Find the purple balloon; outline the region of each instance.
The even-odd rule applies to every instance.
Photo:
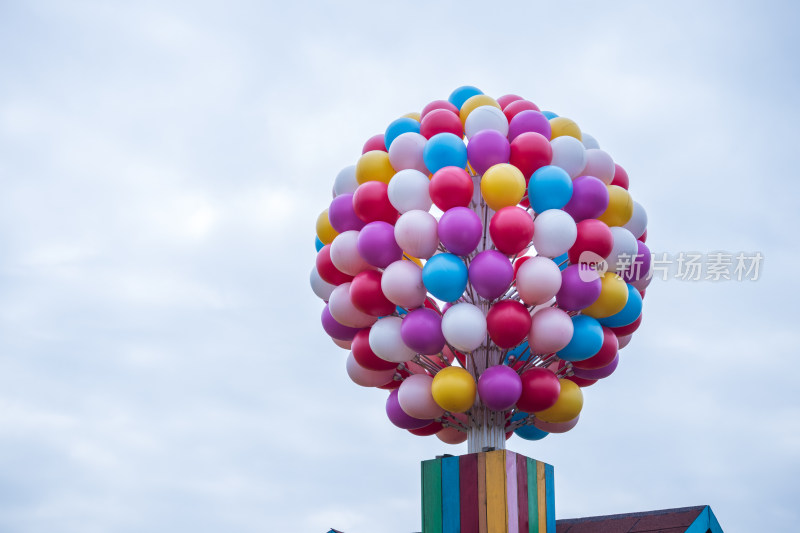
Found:
[[[628,283],[639,280],[646,277],[651,267],[651,261],[652,257],[649,248],[642,242],[637,240],[637,256],[633,258],[632,263],[622,274],[622,278]]]
[[[572,196],[569,201],[563,208],[564,211],[571,215],[576,222],[587,219],[596,218],[601,215],[607,209],[609,201],[609,194],[607,186],[598,178],[591,176],[579,176],[573,180],[573,191]]]
[[[481,375],[478,381],[478,391],[481,399],[486,406],[493,410],[500,411],[511,408],[520,398],[522,391],[522,382],[520,377],[515,370],[505,365],[498,365],[486,369]]]
[[[405,413],[400,406],[398,399],[398,390],[396,389],[391,391],[386,403],[386,413],[390,421],[396,426],[402,429],[418,429],[431,423],[433,420],[423,420],[412,417]]]
[[[483,229],[480,218],[475,212],[466,207],[453,207],[445,212],[441,217],[438,226],[438,235],[443,245],[452,253],[461,256],[466,256],[475,250],[482,236]]]
[[[361,230],[365,224],[356,214],[353,207],[353,194],[341,194],[332,200],[329,208],[328,215],[331,226],[339,233],[351,230]]]
[[[559,307],[566,311],[577,311],[586,308],[597,300],[601,291],[601,283],[599,275],[593,267],[583,264],[571,265],[562,271],[562,282],[561,287],[556,295],[556,301]]]
[[[482,130],[473,136],[469,141],[467,147],[468,160],[472,167],[478,174],[482,174],[492,166],[496,164],[509,162],[510,154],[510,144],[507,138],[501,133],[495,130]]]
[[[361,328],[354,328],[343,325],[334,319],[330,312],[327,303],[322,311],[321,318],[323,329],[329,336],[335,339],[345,341],[352,340]]]
[[[550,139],[551,135],[551,126],[549,121],[545,115],[540,112],[533,110],[525,110],[515,115],[511,120],[509,124],[509,130],[508,137],[509,141],[513,141],[518,136],[523,133],[530,132],[534,132],[543,135],[546,139]]]
[[[443,349],[445,345],[445,339],[443,335],[441,326],[442,320],[441,316],[433,310],[426,308],[420,308],[411,311],[403,318],[400,331],[402,340],[407,346],[418,353],[428,355],[432,355],[440,353]]]
[[[617,353],[612,361],[606,366],[596,369],[589,370],[585,369],[580,369],[576,367],[573,367],[573,374],[577,377],[585,379],[596,380],[605,378],[611,375],[617,368],[619,361],[619,353]]]
[[[381,268],[385,268],[390,264],[402,258],[402,251],[396,242],[394,235],[394,226],[384,221],[374,221],[364,226],[359,233],[357,243],[357,248],[359,253],[365,261],[374,266]]]
[[[510,285],[514,276],[514,270],[512,264],[506,255],[496,250],[486,250],[477,254],[469,265],[468,274],[469,280],[479,295],[488,300],[492,300],[503,295]]]

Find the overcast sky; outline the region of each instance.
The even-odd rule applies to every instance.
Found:
[[[4,2],[0,3],[0,531],[15,533],[327,531],[406,533],[420,530],[419,462],[442,453],[466,453],[466,444],[453,447],[394,428],[383,415],[386,392],[359,388],[344,373],[346,352],[334,346],[318,324],[321,305],[308,286],[317,213],[327,205],[334,177],[342,167],[355,163],[364,141],[398,117],[469,83],[494,96],[517,93],[547,109],[572,118],[629,171],[632,194],[649,212],[648,244],[654,252],[760,252],[764,257],[758,281],[722,282],[655,281],[646,294],[644,320],[613,376],[585,391],[586,406],[574,431],[533,442],[512,438],[510,449],[555,465],[557,516],[572,517],[710,504],[726,532],[794,531],[799,520],[800,437],[798,291],[798,68],[800,9],[792,2],[267,2]]]

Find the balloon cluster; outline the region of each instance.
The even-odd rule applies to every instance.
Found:
[[[627,172],[572,120],[557,115],[513,94],[494,99],[471,86],[456,88],[447,100],[437,100],[390,123],[385,132],[368,139],[356,164],[340,171],[333,184],[333,201],[317,218],[317,258],[311,273],[311,288],[326,304],[322,312],[322,327],[338,346],[350,350],[345,369],[357,385],[390,390],[385,412],[392,423],[417,435],[434,435],[452,445],[474,437],[476,444],[501,446],[512,433],[532,441],[575,427],[583,404],[582,389],[612,374],[619,363],[618,351],[627,345],[641,321],[642,301],[650,275],[650,253],[645,244],[647,215],[642,207],[630,198]],[[502,436],[502,444],[485,440],[492,429]]]

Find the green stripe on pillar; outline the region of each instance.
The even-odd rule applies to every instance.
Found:
[[[442,464],[440,459],[422,461],[422,531],[425,533],[442,533]]]
[[[459,457],[444,457],[442,461],[442,533],[458,533],[461,531],[460,520],[460,510],[459,463]]]
[[[531,458],[527,458],[527,472],[528,494],[528,509],[529,533],[538,533],[539,529],[538,506],[537,471],[537,462]]]

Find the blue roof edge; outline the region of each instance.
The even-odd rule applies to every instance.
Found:
[[[695,520],[685,531],[685,533],[724,533],[718,521],[710,507],[707,504]]]

